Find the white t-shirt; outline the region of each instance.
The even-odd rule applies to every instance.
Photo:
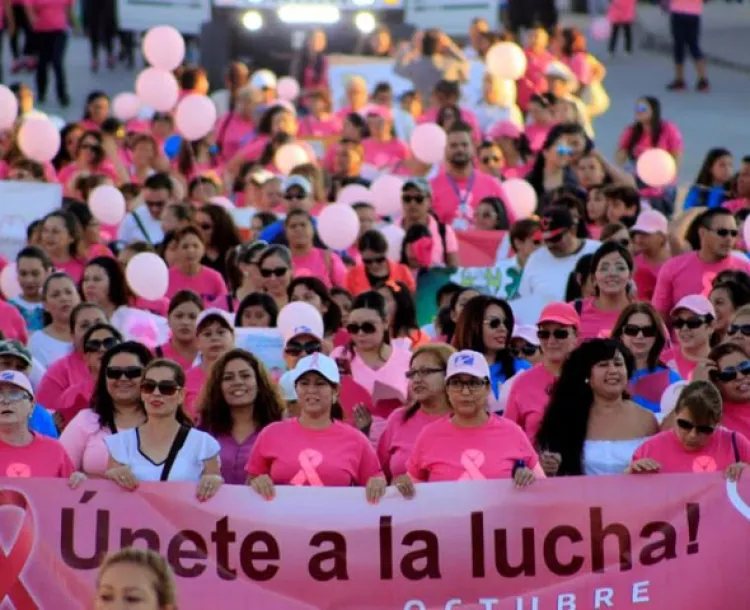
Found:
[[[53,363],[71,353],[73,349],[73,343],[69,342],[61,341],[47,334],[43,329],[32,334],[29,340],[28,347],[34,359],[45,369],[49,369]]]
[[[164,235],[160,220],[153,218],[147,206],[144,204],[127,214],[119,228],[118,233],[118,240],[129,244],[138,241],[149,241],[153,245],[163,242]],[[147,235],[142,231],[135,218],[136,214],[141,223]]]
[[[220,450],[220,445],[215,439],[205,432],[191,428],[183,445],[176,457],[168,477],[168,481],[199,482],[204,469],[204,462],[218,455]],[[112,435],[104,439],[110,454],[114,460],[123,465],[129,466],[136,478],[140,481],[148,481],[153,482],[160,481],[164,463],[155,464],[141,452],[138,428],[133,428]]]

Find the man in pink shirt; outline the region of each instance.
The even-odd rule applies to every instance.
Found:
[[[497,179],[477,169],[474,165],[475,150],[468,125],[460,123],[451,128],[448,134],[446,150],[445,170],[431,181],[433,196],[432,207],[439,220],[458,229],[467,229],[471,224],[474,212],[480,201],[487,197],[496,197],[505,201],[503,188]],[[514,222],[515,218],[510,207],[506,205],[506,212],[510,226]]]
[[[659,271],[652,303],[664,319],[668,319],[669,314],[679,300],[690,294],[700,294],[707,297],[711,291],[713,279],[722,271],[732,269],[750,273],[750,264],[746,258],[736,256],[733,252],[739,234],[735,218],[729,210],[722,208],[713,208],[702,213],[694,222],[697,227],[697,243],[692,244],[696,251],[686,253],[668,260]]]

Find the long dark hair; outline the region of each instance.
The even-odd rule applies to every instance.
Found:
[[[657,147],[662,132],[663,126],[660,100],[656,97],[650,96],[645,96],[639,99],[644,100],[650,107],[652,115],[650,121],[651,147]],[[635,152],[635,148],[642,138],[644,131],[643,125],[636,120],[632,125],[630,136],[626,144],[625,148],[628,158],[632,161],[636,161]]]
[[[257,392],[252,411],[257,433],[271,423],[282,420],[283,402],[278,392],[278,387],[271,379],[267,370],[254,354],[239,348],[234,348],[221,356],[212,367],[210,372],[196,403],[196,410],[199,414],[199,428],[214,436],[231,434],[233,424],[232,411],[221,388],[224,371],[229,362],[236,360],[244,360],[254,371],[257,387]]]
[[[539,429],[536,440],[539,449],[561,454],[562,459],[558,473],[559,476],[574,476],[583,474],[583,452],[594,395],[588,382],[593,368],[597,363],[614,358],[618,351],[624,356],[629,379],[634,369],[634,362],[631,353],[620,341],[613,339],[592,339],[583,343],[571,353],[563,365],[560,376],[553,387],[551,396]]]
[[[279,311],[278,306],[273,298],[269,294],[261,292],[252,292],[246,296],[239,305],[235,317],[235,325],[238,329],[242,327],[242,318],[245,310],[254,306],[260,306],[268,313],[270,320],[269,326],[275,328]]]
[[[451,296],[448,308],[448,314],[444,320],[441,320],[441,329],[443,334],[448,342],[452,342],[452,340],[456,330],[456,324],[451,317],[451,315],[455,310],[458,300],[463,293],[469,290],[477,290],[470,286],[460,286]]]
[[[144,368],[149,364],[152,358],[151,352],[143,344],[133,341],[126,341],[111,348],[103,355],[90,406],[91,410],[98,415],[100,427],[109,429],[114,433],[116,429],[115,422],[115,406],[107,387],[106,371],[113,358],[119,354],[133,354]],[[139,408],[144,408],[139,400]]]
[[[635,302],[626,306],[621,312],[616,321],[611,334],[612,338],[622,340],[623,329],[633,314],[643,314],[649,317],[652,324],[656,329],[656,335],[654,344],[649,352],[647,359],[647,366],[649,371],[653,371],[659,366],[664,366],[660,359],[661,353],[665,346],[667,341],[667,336],[665,326],[659,314],[649,302]]]
[[[386,305],[384,297],[374,290],[370,290],[362,293],[355,297],[353,301],[350,314],[357,309],[368,309],[374,311],[385,323],[386,317]],[[391,342],[389,329],[387,327],[383,334],[381,349],[383,344],[390,345]],[[354,356],[354,342],[350,341],[348,348],[349,353]]]
[[[342,314],[340,308],[332,298],[329,290],[319,278],[310,276],[301,276],[293,279],[287,289],[288,300],[292,303],[292,295],[296,287],[300,285],[304,286],[318,296],[323,304],[326,308],[326,312],[322,315],[324,324],[325,334],[329,335],[334,333],[341,328],[342,320]]]
[[[711,188],[713,187],[713,179],[711,175],[712,168],[716,161],[722,157],[732,155],[731,151],[724,148],[712,148],[707,152],[699,171],[696,177],[695,182],[696,185]]]
[[[159,358],[151,361],[144,369],[143,376],[144,380],[149,371],[158,368],[166,368],[172,371],[176,383],[180,388],[184,389],[186,384],[186,377],[183,368],[176,362],[172,360],[164,358]],[[175,414],[175,418],[182,426],[193,427],[194,425],[193,420],[185,413],[183,405],[179,405]],[[142,400],[141,405],[143,406]]]
[[[84,270],[84,277],[86,268],[93,266],[97,266],[103,269],[107,276],[109,281],[108,293],[107,296],[112,304],[116,307],[127,305],[131,302],[133,296],[129,288],[123,271],[118,262],[110,257],[101,256],[93,259],[88,262]],[[83,299],[83,276],[79,285],[79,289]]]
[[[389,281],[377,288],[377,290],[388,290],[395,302],[396,309],[390,330],[392,338],[405,337],[409,337],[411,333],[419,332],[420,328],[417,321],[416,307],[413,296],[407,285],[399,281]]]
[[[42,221],[42,226],[48,219],[56,217],[61,219],[65,225],[66,229],[73,240],[69,247],[68,253],[71,258],[78,259],[82,258],[83,230],[80,223],[75,215],[68,211],[61,209],[57,209],[46,215]]]
[[[239,231],[233,218],[226,209],[218,205],[210,203],[205,203],[198,211],[207,215],[213,224],[213,228],[211,238],[211,243],[207,243],[206,246],[215,248],[219,253],[219,258],[223,258],[228,250],[241,244],[242,240]]]

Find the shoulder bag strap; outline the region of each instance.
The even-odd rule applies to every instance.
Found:
[[[732,432],[731,438],[734,456],[735,463],[739,463],[741,461],[737,441],[737,432]]]
[[[136,211],[135,209],[132,213],[133,218],[148,244],[152,246],[154,245],[142,221]]]
[[[190,431],[190,427],[182,425],[180,428],[174,440],[167,457],[164,463],[160,479],[160,481],[167,481],[175,460],[179,452],[183,446]]]

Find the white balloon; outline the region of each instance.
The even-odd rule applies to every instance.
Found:
[[[513,214],[516,220],[524,219],[529,217],[535,213],[538,200],[537,194],[533,187],[526,180],[518,178],[513,178],[502,183],[505,203]]]
[[[381,216],[392,216],[401,212],[401,193],[404,181],[396,175],[386,174],[377,178],[371,185],[370,189],[372,197],[372,201],[377,213]]]
[[[643,152],[638,158],[636,164],[636,172],[639,178],[647,185],[654,188],[662,188],[673,183],[677,174],[677,170],[676,163],[673,156],[667,151],[659,148],[652,148]]]
[[[209,134],[216,124],[217,114],[216,107],[209,97],[203,95],[191,94],[183,98],[178,104],[175,113],[175,125],[180,133],[187,139],[191,141],[199,140]]]
[[[112,225],[119,224],[124,218],[126,211],[126,203],[123,194],[114,186],[105,184],[97,187],[92,191],[87,202],[93,216],[102,223]]]
[[[60,130],[45,116],[44,118],[31,118],[23,121],[18,133],[18,144],[21,151],[26,157],[40,163],[46,163],[51,161],[60,149],[61,143]]]
[[[405,232],[403,228],[394,224],[389,224],[378,228],[378,229],[385,238],[388,244],[388,248],[387,255],[389,260],[396,262],[400,262],[401,258],[401,251],[403,240],[405,236]]]
[[[283,144],[277,151],[274,160],[276,166],[282,174],[288,175],[294,167],[310,162],[311,160],[306,150],[301,146],[297,144]]]
[[[410,147],[415,157],[420,161],[427,164],[431,164],[438,163],[444,160],[445,150],[447,143],[447,135],[442,127],[434,123],[424,123],[416,127],[413,131],[410,138]]]
[[[151,28],[146,34],[143,40],[142,47],[144,55],[149,63],[154,67],[169,71],[176,70],[182,63],[185,56],[186,48],[184,39],[178,30],[168,25],[162,25]]]
[[[117,95],[113,100],[112,106],[114,116],[122,122],[127,122],[137,117],[141,106],[139,97],[135,93],[125,92]]]
[[[6,300],[18,297],[22,294],[22,289],[18,280],[17,271],[17,266],[15,262],[6,265],[0,273],[0,290],[2,293]]]
[[[488,51],[485,58],[485,62],[487,70],[494,75],[502,79],[517,80],[521,78],[525,74],[527,66],[527,58],[522,48],[517,44],[513,42],[501,42],[493,45]]]
[[[355,203],[373,203],[373,195],[367,187],[357,184],[350,184],[341,189],[338,193],[336,199],[336,203],[339,204],[351,205]]]
[[[18,104],[16,96],[9,88],[4,85],[0,85],[0,130],[11,129],[18,116]]]
[[[126,277],[128,284],[136,295],[149,300],[157,300],[163,298],[168,290],[169,282],[169,272],[165,261],[155,253],[144,252],[135,255],[129,262],[126,268]]]
[[[309,303],[299,301],[288,304],[281,309],[277,318],[277,327],[286,341],[294,332],[295,328],[304,327],[310,328],[313,333],[321,337],[324,335],[324,325],[322,317],[319,311]]]
[[[329,247],[335,250],[344,250],[354,244],[358,238],[360,227],[359,217],[356,212],[349,204],[335,203],[325,207],[318,217],[317,230],[321,240]]]
[[[143,104],[151,107],[155,110],[161,112],[168,112],[172,110],[177,103],[179,96],[179,85],[176,79],[172,73],[155,67],[147,68],[140,72],[136,80],[136,92],[138,97]]]
[[[209,203],[219,206],[227,210],[230,210],[234,211],[235,207],[231,200],[226,197],[222,196],[215,196],[209,199]]]
[[[279,79],[276,89],[279,99],[291,102],[297,99],[300,93],[300,86],[298,82],[294,77],[286,76]]]

